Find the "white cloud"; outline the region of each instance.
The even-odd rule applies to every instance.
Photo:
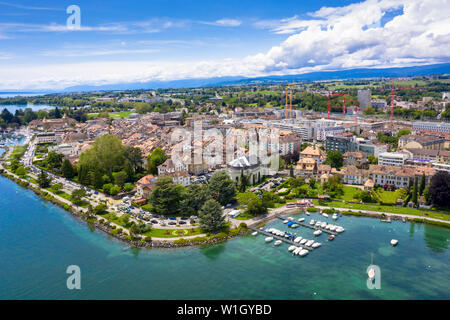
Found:
[[[129,61],[72,63],[55,65],[23,66],[5,65],[0,76],[0,82],[4,88],[62,88],[73,85],[86,84],[100,85],[121,82],[131,82],[227,76],[258,76],[272,74],[293,74],[325,70],[335,70],[362,67],[378,68],[383,67],[406,66],[445,62],[450,61],[450,8],[448,0],[367,0],[367,1],[336,8],[325,7],[315,12],[309,13],[310,19],[300,19],[296,16],[278,21],[264,22],[274,32],[283,34],[295,32],[279,45],[272,47],[269,51],[240,59],[232,59],[174,63],[162,61]],[[379,22],[387,13],[404,8],[399,14],[383,25]],[[222,25],[232,25],[238,22],[222,22]]]

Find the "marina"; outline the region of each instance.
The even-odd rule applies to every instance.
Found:
[[[259,229],[254,227],[249,226],[248,228],[254,231],[264,235],[268,237],[266,239],[270,238],[279,240],[289,244],[306,250],[310,250],[310,251],[314,248],[298,243],[294,242],[294,241],[281,236],[275,235],[271,233],[264,230]],[[267,241],[265,242],[269,242],[271,241]]]
[[[338,232],[329,230],[324,227],[321,226],[323,225],[318,226],[314,225],[310,225],[299,221],[295,224],[297,224],[300,226],[302,226],[311,229],[317,230],[321,230],[321,231],[335,236],[339,234]],[[276,217],[284,221],[286,219],[278,215]]]

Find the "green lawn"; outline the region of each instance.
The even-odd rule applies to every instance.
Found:
[[[185,236],[190,236],[199,235],[203,233],[203,232],[200,228],[182,229],[164,229],[154,228],[149,232],[147,232],[142,235],[153,237],[162,238],[177,238]]]
[[[450,215],[437,213],[430,210],[414,209],[405,207],[389,206],[380,205],[374,204],[363,204],[347,203],[343,203],[336,201],[327,202],[325,206],[340,208],[344,208],[360,210],[365,210],[370,211],[391,213],[404,214],[420,216],[425,216],[425,213],[428,213],[428,217],[436,218],[438,219],[450,221]],[[318,200],[313,200],[314,205],[319,205]]]
[[[403,198],[403,190],[401,189],[399,189],[395,191],[387,191],[383,189],[380,189],[376,191],[376,192],[380,199],[383,203],[388,203],[395,204],[397,200]]]
[[[128,118],[132,112],[133,111],[123,111],[119,112],[109,113],[109,117],[113,119],[126,118]],[[95,119],[98,117],[99,113],[90,113],[87,115],[89,120]]]
[[[358,193],[362,191],[360,188],[348,186],[343,186],[344,195],[340,196],[339,199],[349,201],[355,200],[354,196]]]

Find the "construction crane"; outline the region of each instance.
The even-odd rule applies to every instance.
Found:
[[[391,88],[378,88],[378,90],[385,91],[391,90],[391,112],[390,119],[391,127],[393,127],[393,123],[394,107],[394,91],[406,90],[417,89],[429,89],[436,88],[436,86],[429,87],[425,86],[417,87],[409,87],[399,88],[395,88],[394,82],[392,82]]]
[[[292,104],[293,96],[293,88],[291,88],[295,85],[301,84],[303,83],[289,83],[287,87],[286,86],[285,95],[285,117],[287,120],[288,116],[288,112],[289,114],[289,118],[292,118],[292,112],[293,108]],[[290,102],[288,105],[288,96],[289,95]]]

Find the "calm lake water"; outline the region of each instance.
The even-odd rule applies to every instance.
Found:
[[[0,105],[0,112],[4,109],[6,108],[9,111],[14,114],[16,111],[16,110],[20,109],[25,110],[26,108],[30,108],[34,111],[45,110],[50,110],[54,108],[55,108],[55,106],[45,105],[33,105],[29,104],[27,105]]]
[[[291,255],[286,244],[277,247],[265,243],[263,236],[253,236],[241,237],[222,244],[201,248],[197,247],[171,250],[153,249],[125,249],[125,245],[99,231],[93,230],[61,209],[40,199],[33,193],[0,176],[0,299],[450,299],[450,230],[441,228],[398,222],[387,224],[371,218],[341,217],[336,223],[345,227],[346,231],[332,242],[327,242],[325,233],[318,237],[323,245],[303,258]],[[381,267],[381,290],[369,290],[366,286],[366,268],[371,262],[373,252],[373,263]],[[70,265],[78,265],[81,269],[81,291],[71,291],[66,288],[66,268]],[[313,239],[312,229],[299,228],[294,231],[299,235]],[[274,221],[269,225],[285,230],[286,226],[280,221]],[[392,238],[400,239],[397,247],[391,247],[389,243]],[[319,215],[311,215],[315,220]]]

